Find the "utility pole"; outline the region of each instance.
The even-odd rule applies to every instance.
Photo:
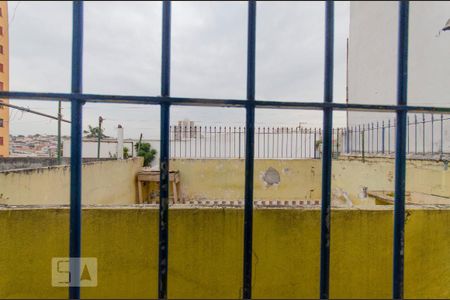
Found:
[[[59,100],[58,103],[58,128],[57,147],[57,161],[60,166],[61,163],[61,121],[62,117],[61,108],[61,100]]]
[[[99,160],[100,156],[100,148],[102,132],[102,123],[104,119],[100,116],[99,115],[99,119],[98,134],[98,142],[97,157]]]
[[[141,143],[143,135],[141,132],[138,144],[137,151],[136,155],[138,155],[139,152],[141,148]]]

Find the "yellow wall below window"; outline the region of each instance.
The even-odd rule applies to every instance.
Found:
[[[242,289],[243,210],[234,209],[214,209],[172,208],[169,213],[169,298],[240,298]],[[87,298],[157,298],[158,228],[158,211],[154,208],[123,208],[88,208],[83,211],[83,237],[82,256],[98,258],[98,286],[94,288],[83,288],[81,296]],[[256,209],[254,216],[253,298],[317,298],[319,294],[320,211],[308,209]],[[51,287],[51,258],[68,255],[68,210],[63,208],[41,209],[0,209],[0,275],[0,298],[67,298],[67,288]],[[330,296],[334,298],[391,298],[393,212],[385,207],[375,210],[333,210],[331,229],[331,263]],[[405,298],[450,298],[450,209],[409,209],[406,220],[405,255]]]

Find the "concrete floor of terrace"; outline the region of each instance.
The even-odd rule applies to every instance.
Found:
[[[242,279],[243,209],[235,207],[213,207],[176,204],[171,206],[169,213],[169,298],[237,299],[241,297]],[[82,229],[82,256],[98,258],[97,287],[82,288],[82,298],[155,298],[157,293],[158,233],[158,210],[156,205],[139,205],[87,206],[83,208]],[[318,206],[289,208],[257,207],[254,211],[254,227],[253,292],[255,299],[317,298],[319,287],[320,211]],[[68,256],[69,218],[68,207],[54,206],[21,206],[0,208],[0,249],[3,254],[0,258],[0,271],[3,275],[0,284],[0,298],[66,298],[68,288],[52,287],[52,257],[64,257]],[[331,274],[330,297],[342,299],[361,298],[389,298],[391,293],[393,213],[391,206],[377,206],[371,209],[338,208],[332,209],[331,235]],[[449,298],[450,264],[450,206],[412,206],[407,208],[405,247],[405,298]]]

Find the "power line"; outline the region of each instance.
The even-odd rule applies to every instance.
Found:
[[[18,1],[18,2],[15,7],[12,18],[10,20],[8,24],[8,27],[11,28],[11,26],[14,21],[16,14],[17,9],[21,2],[22,1]]]
[[[58,120],[59,120],[59,118],[54,116],[43,113],[27,108],[14,105],[5,103],[1,103],[0,106],[4,106],[19,110],[35,114],[46,117],[51,119]],[[62,122],[71,123],[70,121],[63,119],[61,119]]]

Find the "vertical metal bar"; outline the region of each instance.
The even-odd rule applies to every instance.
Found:
[[[276,158],[280,158],[279,153],[279,127],[277,127],[276,132],[276,141],[277,139],[276,146]]]
[[[393,267],[393,299],[402,299],[404,287],[404,232],[405,210],[405,187],[406,165],[406,155],[405,151],[406,137],[406,120],[407,112],[404,110],[397,110],[396,156],[395,165],[395,192],[394,215]],[[398,60],[397,89],[397,105],[407,105],[407,79],[408,71],[407,67],[408,59],[408,37],[409,1],[400,1],[399,6]]]
[[[304,153],[305,158],[307,158],[307,128],[304,128]]]
[[[431,114],[431,154],[433,157],[434,153],[434,114]]]
[[[194,147],[195,149],[194,154],[194,158],[197,158],[197,126],[194,126]]]
[[[333,113],[332,108],[326,107],[323,112],[323,148],[322,171],[322,194],[321,217],[321,237],[320,260],[320,299],[329,299],[329,282],[330,260],[330,248],[331,202],[330,198],[331,194],[331,179],[332,157],[331,149],[332,147],[332,135]],[[324,103],[333,103],[333,67],[334,61],[334,1],[327,0],[325,14],[325,54]]]
[[[335,146],[333,142],[335,134],[335,130],[336,129],[332,128],[332,147],[331,152],[333,157],[333,153],[335,152]]]
[[[390,154],[390,150],[391,134],[391,123],[389,118],[388,123],[388,154]]]
[[[374,151],[374,135],[375,131],[374,130],[374,125],[372,121],[371,126],[371,153],[375,152]]]
[[[347,132],[349,141],[348,144],[348,153],[350,154],[352,151],[352,132],[351,127],[348,127],[348,134]]]
[[[363,128],[361,133],[362,141],[361,143],[362,147],[362,159],[364,163],[365,155],[365,125],[363,125]]]
[[[233,130],[233,157],[236,158],[236,127],[234,127]]]
[[[323,139],[322,128],[320,128],[318,129],[319,135],[319,136],[322,141],[321,147],[319,149],[322,149],[323,147]],[[322,151],[321,153],[320,150],[319,151],[319,155],[320,153],[319,157],[323,157],[321,155]]]
[[[409,124],[409,116],[407,116],[407,122],[406,131],[407,147],[407,154],[409,154],[410,150],[410,140],[409,133],[410,135]]]
[[[169,145],[168,141],[169,137],[170,109],[170,104],[164,101],[161,105],[160,135],[161,137],[160,162],[160,195],[159,218],[159,255],[158,290],[158,299],[167,299],[168,257],[168,228],[169,192]],[[162,54],[161,77],[161,97],[170,97],[170,61],[171,39],[171,1],[163,1],[162,14]]]
[[[379,121],[377,121],[377,125],[376,130],[377,134],[376,132],[377,136],[376,141],[377,141],[376,152],[378,155],[379,151]]]
[[[317,145],[317,128],[314,128],[314,159],[318,158],[317,157],[317,153],[316,155],[317,149],[316,150]]]
[[[77,258],[81,257],[81,241],[82,193],[82,101],[75,99],[71,99],[71,156],[70,161],[71,165],[70,172],[71,173],[70,180],[70,229],[69,252],[70,258]],[[83,1],[73,1],[73,8],[72,64],[71,77],[71,92],[78,94],[82,93],[83,36]],[[71,285],[69,288],[69,299],[80,299],[80,261],[70,260],[69,266],[72,278]]]
[[[265,127],[263,127],[263,158],[264,158],[266,157],[265,152],[266,138],[266,134]]]
[[[177,126],[175,125],[174,124],[173,129],[173,157],[177,158],[176,157],[176,146],[177,132],[176,134],[177,130]],[[172,126],[171,129],[169,130],[172,130]]]
[[[353,127],[350,127],[349,131],[350,147],[350,153],[353,153]]]
[[[286,127],[284,129],[286,137],[285,153],[285,156],[283,157],[287,158],[288,156],[289,139],[289,129],[290,128]]]
[[[219,126],[219,133],[218,131],[219,137],[218,154],[218,158],[221,158],[222,149],[221,142],[222,133],[221,132],[221,126]]]
[[[423,112],[422,117],[422,134],[423,132],[422,140],[423,146],[422,144],[423,155],[425,156],[426,151],[425,146],[425,136],[426,132],[425,127],[425,115]]]
[[[303,157],[303,128],[300,128],[300,157]]]
[[[62,162],[61,151],[62,142],[61,144],[61,118],[62,120],[61,105],[62,101],[60,99],[58,102],[58,118],[57,135],[58,135],[57,140],[57,162],[59,166]]]
[[[227,128],[225,125],[224,128],[223,139],[224,143],[223,156],[223,158],[227,158],[227,150],[226,152],[227,148]]]
[[[257,139],[257,157],[260,158],[260,127],[258,127],[257,134],[258,138]]]
[[[239,127],[238,138],[238,157],[240,160],[241,156],[241,127]]]
[[[443,145],[444,141],[443,136],[443,114],[441,114],[440,119],[440,155],[442,159],[443,153],[443,147],[444,149]]]
[[[294,157],[293,156],[293,128],[290,128],[290,158]]]
[[[187,158],[187,127],[185,124],[184,129],[184,158]],[[166,0],[169,1],[171,0]]]
[[[370,125],[368,122],[367,127],[367,144],[368,142],[367,149],[367,153],[370,153],[371,142],[370,139]]]
[[[174,139],[173,135],[174,136],[172,127],[170,124],[169,129],[170,145],[170,157],[174,157],[173,145]]]
[[[193,157],[192,156],[192,127],[190,123],[189,126],[189,133],[188,137],[189,141],[189,158]]]
[[[254,104],[255,96],[255,58],[256,26],[256,1],[253,0],[248,3],[248,34],[247,57],[247,96],[246,117],[246,130],[245,181],[245,197],[244,220],[244,233],[243,274],[243,299],[251,299],[252,291],[252,250],[253,228],[253,187],[254,165],[254,128],[255,108]]]
[[[272,128],[268,127],[267,130],[267,158],[273,158],[273,147],[274,143],[273,134],[273,126],[272,129],[272,143],[270,143],[270,137],[271,139],[270,130]],[[271,146],[272,144],[272,155],[270,154]]]
[[[230,125],[228,129],[229,131],[229,155],[230,159],[232,157],[231,153],[232,141],[232,132],[231,127]]]
[[[417,126],[418,124],[417,119],[417,115],[414,116],[415,122],[415,154],[417,154]]]
[[[346,153],[349,154],[350,152],[350,140],[349,131],[349,127],[347,126],[345,131],[346,143]]]
[[[214,158],[218,157],[217,156],[217,130],[215,125],[214,127]]]

